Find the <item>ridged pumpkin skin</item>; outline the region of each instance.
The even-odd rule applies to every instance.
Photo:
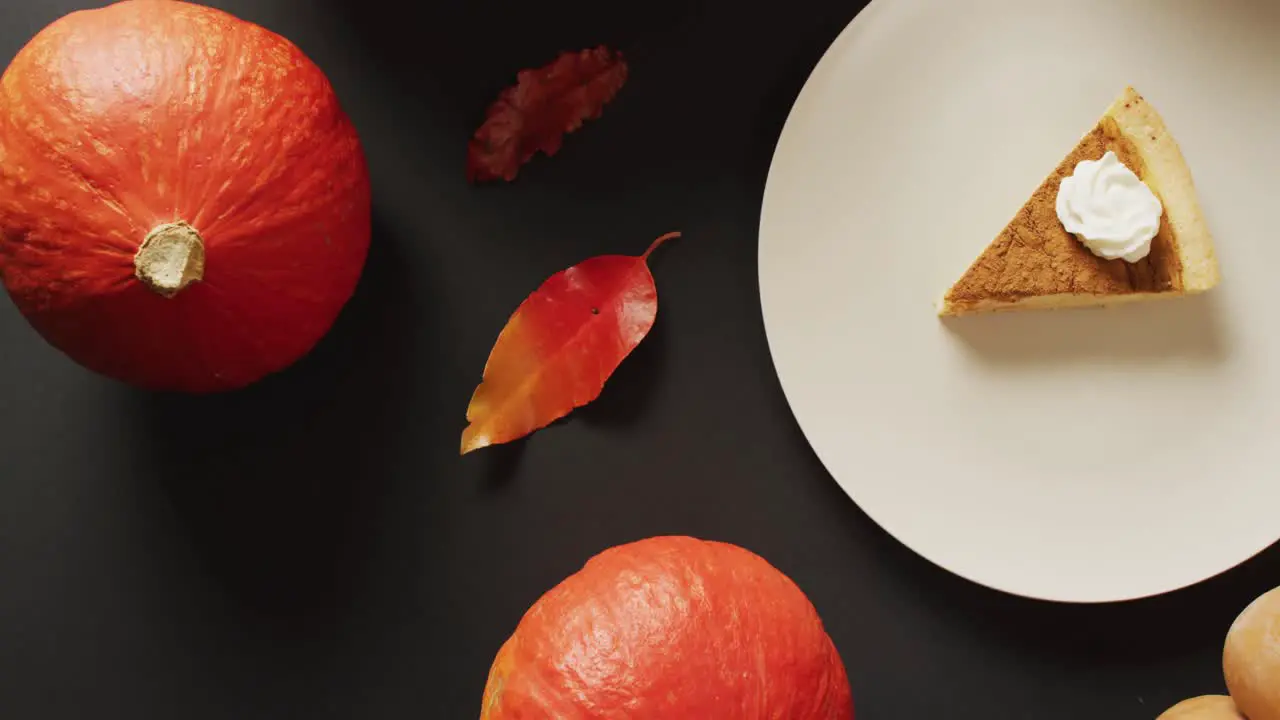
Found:
[[[285,38],[221,11],[174,0],[133,0],[64,16],[40,32],[15,57],[0,80],[0,276],[19,310],[46,340],[88,369],[143,388],[191,392],[236,389],[292,364],[325,335],[356,286],[366,258],[371,230],[369,179],[360,141],[323,72]]]
[[[733,545],[684,537],[658,537],[606,550],[535,602],[493,661],[482,703],[481,720],[852,720],[854,712],[845,668],[813,605],[791,580],[754,553]]]

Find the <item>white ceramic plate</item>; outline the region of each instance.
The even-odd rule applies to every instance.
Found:
[[[1036,598],[1083,603],[1132,599],[1185,587],[1235,566],[1280,539],[1280,58],[1280,3],[1269,0],[875,0],[835,41],[802,90],[777,146],[764,197],[759,251],[762,306],[771,349],[785,393],[803,431],[829,472],[867,514],[905,545],[943,568],[992,588]],[[1012,314],[939,321],[933,305],[1121,91],[1130,83],[1160,111],[1190,164],[1220,256],[1224,282],[1206,297],[1117,308]]]

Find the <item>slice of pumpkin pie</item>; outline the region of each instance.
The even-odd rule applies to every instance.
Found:
[[[944,296],[939,313],[944,316],[1007,310],[1097,306],[1201,293],[1214,287],[1221,279],[1212,238],[1202,216],[1192,178],[1179,147],[1155,109],[1132,88],[1127,88],[1030,198],[1011,221]]]

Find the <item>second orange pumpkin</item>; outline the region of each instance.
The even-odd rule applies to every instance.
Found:
[[[812,604],[796,584],[759,556],[734,545],[685,537],[658,537],[609,549],[596,556],[531,607],[493,662],[482,704],[481,720],[528,720],[550,718],[590,718],[594,720],[853,720],[851,693],[843,663]]]

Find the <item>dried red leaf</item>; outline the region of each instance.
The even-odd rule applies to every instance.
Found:
[[[499,179],[514,180],[520,167],[540,150],[550,157],[560,149],[564,135],[579,129],[586,120],[599,117],[605,105],[613,99],[628,77],[628,67],[621,54],[601,46],[591,49],[564,53],[542,68],[519,71],[516,85],[504,89],[489,108],[484,122],[470,141],[467,168],[468,179],[473,182]]]
[[[541,428],[597,398],[611,374],[650,331],[657,314],[657,292],[647,261],[654,249],[680,233],[670,233],[655,240],[641,256],[609,255],[594,257],[551,276],[518,307],[499,336],[486,363],[481,384],[476,388],[467,410],[468,426],[462,434],[461,453],[514,440]]]

